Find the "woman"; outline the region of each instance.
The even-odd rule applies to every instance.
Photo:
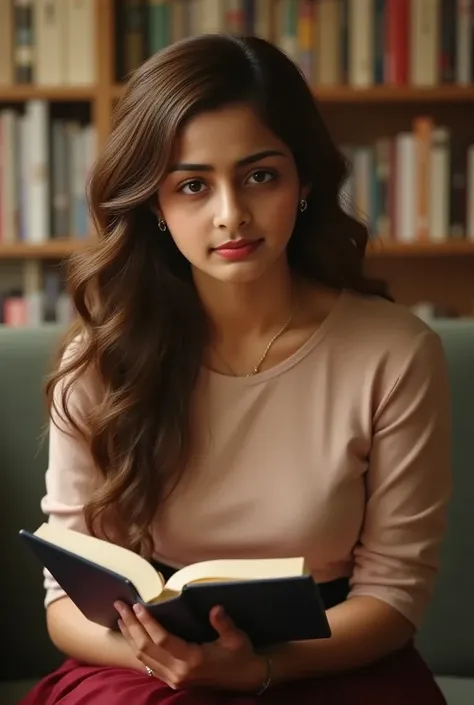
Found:
[[[113,633],[87,621],[46,572],[47,624],[52,641],[68,658],[60,669],[43,680],[22,703],[31,705],[252,703],[259,693],[267,703],[440,705],[446,701],[411,643],[432,593],[450,488],[449,399],[445,363],[439,338],[417,318],[391,301],[383,284],[363,277],[366,229],[340,207],[340,191],[346,177],[345,164],[328,135],[310,91],[296,67],[279,50],[262,40],[214,35],[177,43],[146,62],[131,78],[116,110],[114,129],[94,169],[90,185],[90,204],[100,237],[96,245],[72,264],[71,286],[80,321],[68,335],[61,364],[48,385],[52,416],[47,491],[42,506],[50,522],[116,541],[170,568],[209,558],[304,555],[325,595],[331,639],[289,643],[256,654],[247,638],[216,605],[209,617],[220,638],[203,647],[179,640],[142,612],[117,604],[121,633]]]

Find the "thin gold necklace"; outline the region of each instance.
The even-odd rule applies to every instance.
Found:
[[[246,374],[245,377],[250,377],[255,375],[259,373],[260,369],[268,354],[271,348],[276,341],[287,329],[291,322],[294,313],[291,313],[287,320],[277,333],[271,338],[259,360],[251,372]],[[229,364],[223,357],[214,345],[213,347],[218,356],[230,371],[232,375],[237,376],[235,372]]]

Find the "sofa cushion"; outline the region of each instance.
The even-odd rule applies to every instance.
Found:
[[[474,393],[474,320],[459,321],[434,321],[432,326],[441,336],[447,359],[451,386],[453,415],[453,466],[454,490],[449,513],[449,525],[442,552],[441,569],[437,582],[434,598],[428,610],[426,620],[417,639],[417,645],[432,669],[436,674],[445,676],[474,677],[474,631],[471,627],[474,623],[474,569],[471,558],[474,554],[473,508],[474,504],[474,423],[473,405]],[[474,703],[474,690],[470,702]]]
[[[49,671],[63,659],[53,647],[48,637],[45,623],[44,596],[41,566],[24,547],[17,534],[22,527],[33,531],[44,519],[40,507],[40,500],[45,491],[45,476],[48,446],[47,439],[41,440],[47,420],[47,411],[42,389],[46,373],[50,372],[52,357],[61,330],[52,325],[34,329],[17,329],[0,326],[0,463],[2,486],[0,494],[0,558],[2,569],[0,573],[0,593],[2,597],[2,631],[8,635],[8,649],[0,661],[0,680],[11,680],[25,678],[36,678]]]
[[[446,677],[438,677],[437,681],[447,701],[448,705],[473,705],[474,701],[474,679],[468,678]]]
[[[35,684],[37,681],[30,679],[23,679],[25,680],[9,681],[0,681],[0,701],[1,705],[17,705],[21,698],[23,698]]]

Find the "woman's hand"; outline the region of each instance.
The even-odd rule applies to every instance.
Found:
[[[218,634],[218,638],[214,642],[202,645],[188,643],[170,634],[139,604],[134,605],[133,610],[122,603],[115,603],[115,607],[120,614],[119,626],[123,636],[130,646],[136,658],[142,663],[152,669],[154,676],[165,682],[173,689],[178,689],[201,686],[223,690],[257,692],[265,680],[267,673],[267,664],[264,658],[255,653],[248,637],[237,629],[221,607],[212,608],[210,615],[210,622]]]

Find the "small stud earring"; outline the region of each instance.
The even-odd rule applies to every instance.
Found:
[[[299,205],[300,212],[304,212],[307,209],[308,205],[307,201],[305,199],[301,199]]]
[[[164,232],[167,230],[167,226],[165,222],[162,218],[159,218],[158,221],[158,227],[160,230],[160,231]]]

